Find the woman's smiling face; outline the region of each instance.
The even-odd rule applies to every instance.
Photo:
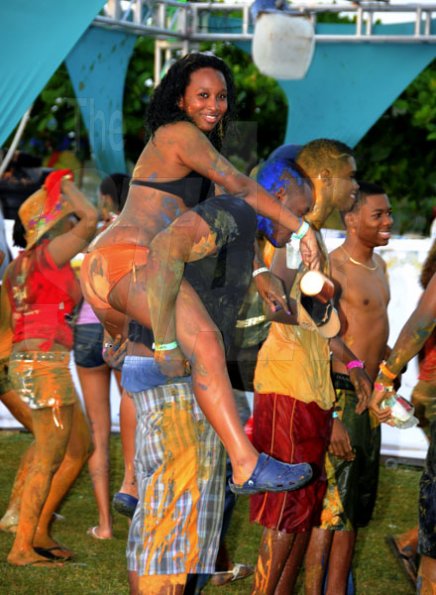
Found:
[[[183,96],[179,102],[179,106],[190,118],[201,131],[206,133],[211,132],[222,119],[227,111],[228,107],[227,94],[227,87],[224,75],[219,71],[212,68],[200,68],[192,73],[190,77],[190,81]]]

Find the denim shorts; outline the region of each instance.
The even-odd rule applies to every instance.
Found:
[[[102,366],[105,362],[102,356],[103,342],[103,336],[104,332],[103,327],[100,323],[93,323],[89,324],[80,324],[75,326],[74,331],[74,358],[76,365],[86,368],[92,368]]]
[[[180,383],[192,383],[191,376],[175,377],[167,377],[161,373],[157,364],[153,357],[135,356],[129,355],[125,357],[122,369],[121,384],[124,389],[130,393],[142,392],[162,385]]]

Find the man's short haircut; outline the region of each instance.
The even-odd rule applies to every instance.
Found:
[[[340,162],[350,157],[354,157],[353,149],[344,143],[340,141],[332,139],[316,139],[304,145],[297,155],[296,160],[298,164],[305,172],[307,176],[314,177],[320,173],[323,169],[331,169],[335,170]]]
[[[344,224],[345,224],[345,215],[352,212],[357,213],[360,209],[361,205],[365,203],[368,196],[378,195],[382,195],[386,194],[385,190],[379,185],[374,183],[363,181],[358,181],[359,187],[356,197],[352,205],[348,210],[340,212],[341,217]]]

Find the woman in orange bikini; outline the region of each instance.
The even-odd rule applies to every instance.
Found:
[[[172,66],[155,91],[149,106],[148,120],[151,136],[134,169],[126,205],[117,220],[92,245],[82,265],[82,287],[85,297],[113,337],[119,334],[126,335],[126,315],[154,331],[154,352],[150,350],[162,373],[170,377],[187,375],[187,360],[192,366],[194,393],[207,418],[217,432],[229,455],[233,470],[233,488],[240,493],[258,491],[296,489],[295,473],[303,470],[259,456],[245,435],[239,420],[226,370],[225,357],[219,333],[204,309],[200,298],[186,281],[168,289],[174,297],[174,310],[156,308],[157,296],[150,296],[147,290],[147,261],[150,245],[154,237],[187,211],[214,194],[214,185],[223,188],[226,193],[221,200],[229,200],[235,195],[243,199],[258,213],[279,222],[300,237],[304,261],[312,268],[317,266],[319,255],[313,230],[255,182],[235,169],[218,151],[235,106],[235,92],[231,72],[223,61],[212,55],[193,53],[179,60]],[[211,398],[210,394],[220,395],[218,408]],[[284,295],[277,298],[285,308]]]

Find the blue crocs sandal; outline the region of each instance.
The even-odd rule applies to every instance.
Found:
[[[116,492],[114,496],[112,501],[112,505],[115,510],[119,513],[130,518],[130,520],[133,516],[138,502],[138,499],[128,494],[120,492]]]
[[[307,484],[312,477],[313,472],[311,467],[308,463],[292,464],[284,463],[262,452],[259,456],[256,466],[250,478],[243,484],[234,484],[230,479],[229,487],[232,492],[239,495],[250,495],[262,492],[277,492],[292,491],[300,488]]]

